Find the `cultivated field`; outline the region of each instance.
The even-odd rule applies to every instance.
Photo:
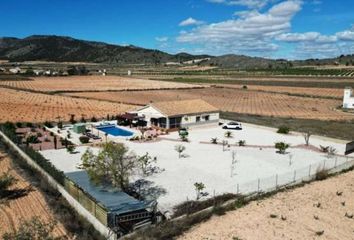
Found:
[[[0,94],[1,98],[0,105],[0,122],[10,121],[15,122],[21,121],[22,122],[43,122],[49,120],[56,121],[58,116],[67,120],[70,118],[69,114],[75,114],[77,119],[81,118],[82,114],[84,114],[86,118],[90,118],[94,116],[98,118],[107,116],[107,114],[116,115],[124,112],[133,108],[134,106],[123,104],[92,100],[80,99],[62,96],[48,95],[44,94],[13,90],[4,88],[0,88]]]
[[[173,83],[157,81],[148,81],[141,79],[123,77],[109,76],[76,76],[74,77],[44,77],[32,78],[35,80],[29,81],[1,81],[0,86],[4,86],[18,89],[35,91],[48,92],[92,91],[101,91],[124,90],[164,89],[191,88],[197,86],[195,85],[180,83]]]
[[[144,105],[150,102],[184,99],[193,99],[200,98],[205,100],[211,104],[226,112],[231,112],[258,115],[280,117],[289,117],[305,119],[340,120],[354,119],[354,114],[345,113],[335,109],[341,105],[341,100],[327,99],[323,99],[304,97],[291,96],[284,94],[280,94],[243,90],[239,89],[213,88],[205,88],[203,89],[171,90],[155,91],[147,91],[115,92],[105,93],[101,92],[87,93],[78,93],[72,94],[75,96],[129,103]]]
[[[270,86],[252,85],[248,85],[246,89],[258,91],[277,93],[280,93],[292,95],[304,96],[308,96],[324,98],[331,98],[342,99],[343,97],[343,89],[327,88],[313,88],[297,87],[275,86]],[[217,84],[216,86],[218,87],[231,88],[241,89],[246,85],[228,84]]]
[[[303,187],[278,194],[272,197],[259,201],[255,201],[244,207],[231,212],[226,213],[226,215],[218,217],[213,217],[208,221],[197,226],[192,229],[179,238],[180,240],[223,239],[263,240],[298,239],[321,239],[332,240],[353,239],[353,220],[349,218],[353,214],[354,204],[352,200],[354,196],[353,188],[354,172],[352,171],[324,181],[312,183]],[[273,213],[273,218],[269,216]],[[342,194],[338,196],[337,192]]]
[[[0,236],[7,232],[12,232],[18,229],[20,224],[21,220],[28,220],[37,215],[43,221],[50,221],[54,219],[54,216],[49,207],[43,195],[39,192],[37,188],[33,187],[33,191],[32,191],[27,195],[23,197],[17,199],[11,200],[5,204],[0,204]],[[31,184],[24,179],[17,171],[12,168],[10,158],[6,156],[3,152],[0,152],[0,175],[6,172],[10,169],[10,174],[19,180],[14,187],[16,188],[23,189],[31,185]],[[59,223],[56,227],[54,231],[54,235],[58,236],[62,236],[67,234],[67,233],[63,225]]]

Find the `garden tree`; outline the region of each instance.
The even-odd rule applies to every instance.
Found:
[[[70,120],[69,120],[71,124],[75,124],[76,122],[75,118],[75,114],[69,114],[70,118]]]
[[[129,178],[138,167],[138,163],[136,155],[132,153],[130,153],[128,148],[123,144],[115,144],[111,142],[104,144],[102,150],[96,155],[89,149],[86,150],[81,159],[83,164],[79,167],[86,170],[90,178],[95,184],[100,185],[110,185],[116,188],[124,190],[128,189],[129,183]]]
[[[285,154],[287,149],[291,146],[290,145],[284,142],[278,142],[276,143],[275,144],[275,148],[278,149],[278,153],[283,154]]]
[[[152,158],[149,154],[149,153],[144,154],[146,155],[140,156],[138,158],[138,162],[140,165],[141,170],[144,176],[147,176],[154,172],[153,171],[154,167],[151,165],[156,162],[157,158],[156,157]]]
[[[187,129],[185,128],[183,128],[179,130],[179,135],[182,141],[184,141],[188,142],[188,137],[189,133]]]
[[[195,184],[194,182],[194,186],[196,191],[196,200],[198,200],[202,197],[207,195],[208,194],[202,191],[205,189],[205,185],[201,182],[196,182]]]
[[[183,157],[182,156],[182,154],[186,149],[186,147],[182,145],[177,145],[176,144],[175,149],[178,153],[179,154],[179,158]]]
[[[309,146],[309,142],[311,135],[312,135],[310,131],[305,132],[307,133],[303,133],[303,138],[304,136],[306,146]]]
[[[223,151],[226,151],[226,147],[228,147],[229,149],[230,146],[228,142],[229,141],[223,140],[222,144],[223,148]]]
[[[232,138],[233,137],[233,133],[230,131],[226,131],[225,133],[225,137],[228,138]]]
[[[63,237],[55,237],[53,233],[55,227],[57,223],[54,221],[50,221],[42,222],[42,220],[38,217],[34,217],[30,219],[31,220],[21,222],[19,229],[13,233],[6,233],[3,235],[3,239],[6,240],[56,240],[67,239]]]

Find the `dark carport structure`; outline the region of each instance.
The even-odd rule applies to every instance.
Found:
[[[140,227],[152,224],[153,223],[156,215],[156,201],[141,201],[133,197],[122,191],[118,191],[113,189],[97,186],[92,184],[86,171],[79,171],[75,172],[65,173],[68,179],[65,186],[70,194],[76,199],[102,223],[111,229],[119,235],[128,233]]]

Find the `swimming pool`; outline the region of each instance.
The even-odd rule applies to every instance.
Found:
[[[103,126],[97,127],[97,129],[110,135],[115,136],[129,137],[133,135],[134,133],[130,131],[120,128],[116,126],[108,125],[110,126]]]

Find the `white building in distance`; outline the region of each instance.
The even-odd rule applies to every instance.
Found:
[[[343,104],[343,108],[348,109],[354,109],[354,102],[353,89],[351,87],[347,87],[346,89],[345,87],[344,93]]]

